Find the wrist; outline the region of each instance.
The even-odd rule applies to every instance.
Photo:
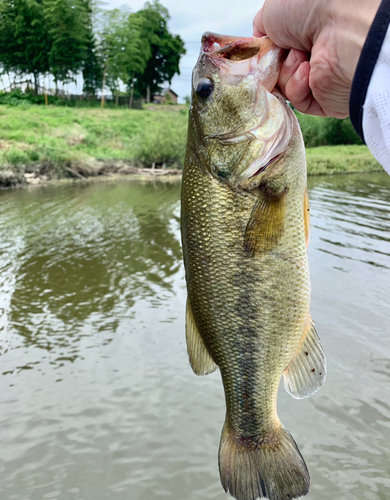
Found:
[[[340,71],[347,82],[352,84],[353,79],[359,59],[361,53],[366,39],[371,26],[382,0],[361,0],[357,2],[356,0],[349,0],[341,2],[340,0],[333,0],[332,5],[332,13],[335,24],[335,48],[339,64]]]

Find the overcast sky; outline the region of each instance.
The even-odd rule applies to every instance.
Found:
[[[242,2],[237,0],[161,0],[162,4],[169,9],[171,19],[168,27],[173,34],[179,34],[185,42],[187,53],[181,60],[181,75],[175,77],[172,82],[171,87],[182,99],[190,93],[190,79],[192,70],[198,56],[202,32],[208,31],[237,36],[252,36],[252,23],[254,15],[263,3],[263,0]],[[104,7],[108,9],[118,8],[126,4],[133,12],[141,9],[145,0],[106,0]]]

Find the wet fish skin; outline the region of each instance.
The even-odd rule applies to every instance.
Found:
[[[281,376],[285,373],[285,387],[295,397],[307,397],[321,386],[325,377],[325,359],[310,316],[310,284],[306,246],[308,224],[305,151],[298,122],[283,100],[270,93],[276,82],[283,53],[267,40],[234,38],[205,33],[202,51],[194,72],[186,158],[182,184],[182,241],[188,293],[186,336],[191,365],[197,374],[206,374],[220,367],[226,399],[226,417],[219,450],[220,476],[224,489],[239,500],[252,500],[261,496],[274,500],[287,500],[308,494],[310,483],[307,467],[292,437],[282,425],[276,413],[276,399]],[[211,80],[213,89],[209,97],[198,97],[198,81]],[[267,133],[275,135],[268,152]],[[277,161],[266,162],[270,153],[276,153]],[[268,67],[260,61],[268,57]],[[229,59],[229,51],[233,52],[235,60]]]

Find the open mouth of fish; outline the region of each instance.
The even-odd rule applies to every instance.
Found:
[[[253,115],[247,120],[238,124],[229,131],[221,134],[216,133],[207,135],[204,139],[214,139],[223,144],[236,144],[246,141],[257,141],[258,151],[258,156],[236,179],[237,185],[260,174],[279,159],[286,150],[292,134],[292,124],[284,98],[275,88],[282,59],[282,49],[270,43],[267,38],[242,38],[217,35],[213,33],[205,33],[202,39],[201,54],[211,58],[219,67],[221,76],[229,75],[240,76],[255,80],[258,87],[253,109]]]

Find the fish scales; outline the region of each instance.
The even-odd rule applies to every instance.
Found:
[[[286,230],[281,247],[275,255],[261,255],[254,259],[244,252],[242,241],[246,225],[257,198],[245,192],[238,194],[211,177],[202,175],[197,164],[193,163],[187,167],[183,177],[183,212],[188,219],[185,225],[191,227],[191,232],[187,236],[188,257],[186,261],[188,288],[192,309],[199,330],[212,357],[220,368],[225,388],[230,423],[241,435],[248,436],[267,431],[274,423],[268,420],[274,417],[273,409],[279,383],[276,378],[271,385],[268,380],[268,371],[277,371],[281,374],[288,364],[299,343],[308,312],[308,300],[310,290],[302,213],[302,206],[291,207],[286,224]],[[251,400],[250,409],[246,407],[245,400]],[[306,185],[298,186],[302,191],[301,199]],[[293,205],[296,198],[290,192]],[[297,239],[300,245],[293,245]],[[278,342],[271,341],[277,336]],[[283,336],[287,340],[279,342]]]
[[[213,132],[232,128],[232,124],[253,126],[252,114],[242,113],[242,109],[271,100],[271,104],[258,114],[259,129],[274,116],[269,109],[286,105],[265,96],[260,83],[251,84],[252,79],[244,81],[245,93],[243,98],[241,81],[227,73],[228,81],[223,88],[223,71],[211,59],[207,48],[214,39],[229,54],[229,43],[235,56],[240,53],[239,39],[208,34],[203,38],[203,50],[194,73],[192,107],[190,114],[186,159],[182,183],[182,236],[188,295],[188,308],[194,325],[192,334],[199,345],[199,351],[220,369],[225,393],[226,418],[221,440],[219,459],[223,487],[239,500],[251,500],[258,497],[282,500],[307,494],[309,487],[309,478],[306,466],[291,436],[282,426],[276,412],[276,399],[281,376],[295,359],[299,359],[290,378],[291,393],[296,397],[306,396],[318,389],[326,375],[321,345],[302,359],[298,356],[313,328],[309,315],[310,299],[310,284],[306,245],[304,204],[306,189],[306,167],[303,143],[298,122],[286,106],[284,112],[291,126],[280,140],[286,142],[280,157],[280,142],[272,146],[277,154],[270,168],[265,157],[266,167],[260,165],[261,175],[242,175],[264,152],[263,145],[245,136],[237,141],[225,142],[224,130],[213,143]],[[317,382],[310,380],[311,355],[323,372]],[[260,59],[262,48],[257,39],[249,39],[251,54]],[[255,233],[253,244],[246,245],[244,238],[259,226],[259,236]],[[267,48],[274,51],[274,58],[281,60],[281,50],[274,50],[269,41],[263,41]],[[266,229],[273,216],[276,221],[276,236]],[[268,237],[261,236],[261,223]],[[212,94],[207,95],[210,86],[207,80],[212,82]],[[196,373],[196,360],[194,354],[192,364]],[[265,241],[262,248],[256,241],[260,239]],[[224,112],[229,115],[226,124],[223,119]],[[279,66],[272,61],[276,73]],[[229,97],[224,101],[225,90]]]

